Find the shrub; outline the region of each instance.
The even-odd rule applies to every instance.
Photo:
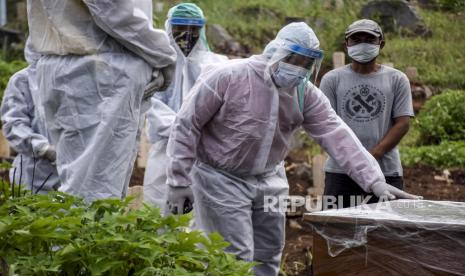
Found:
[[[448,90],[439,95],[435,96],[426,103],[416,119],[414,125],[419,130],[419,143],[423,145],[433,144],[437,144],[443,141],[454,141],[465,140],[465,92],[460,90]]]
[[[190,219],[188,215],[178,216],[162,217],[157,209],[146,206],[139,210],[128,210],[129,199],[122,202],[116,199],[102,200],[89,204],[79,198],[61,193],[53,193],[46,195],[29,195],[11,198],[9,185],[4,183],[0,198],[7,199],[0,203],[0,260],[9,266],[9,275],[187,275],[251,275],[252,264],[237,260],[234,256],[223,251],[227,244],[219,234],[214,233],[207,237],[198,231],[185,231]],[[18,187],[14,193],[18,194]]]
[[[465,141],[460,141],[456,142],[443,142],[438,145],[433,145],[417,147],[409,147],[401,148],[401,156],[403,164],[407,166],[418,165],[426,165],[441,168],[448,168],[465,169]]]
[[[23,61],[18,60],[9,63],[4,61],[0,58],[0,101],[3,97],[3,93],[6,87],[11,76],[16,72],[25,67],[26,67],[26,63]]]

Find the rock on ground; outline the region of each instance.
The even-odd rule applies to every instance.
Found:
[[[431,31],[427,28],[425,24],[414,8],[405,0],[376,0],[370,2],[364,6],[361,11],[361,16],[364,18],[369,18],[378,22],[382,27],[384,32],[397,32],[401,31],[405,34],[412,36],[427,36],[431,35]]]

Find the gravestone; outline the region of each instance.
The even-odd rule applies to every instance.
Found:
[[[332,59],[333,63],[333,68],[335,69],[341,67],[345,65],[345,53],[343,52],[334,52],[333,55]]]
[[[408,78],[411,83],[417,83],[418,81],[418,72],[416,67],[407,67],[405,72]]]
[[[318,197],[323,195],[324,191],[325,181],[325,173],[324,169],[327,157],[326,154],[318,154],[312,158],[312,169],[313,183],[313,187],[309,188],[308,191],[308,195],[314,198]]]
[[[148,140],[145,130],[143,130],[141,134],[141,140],[140,140],[138,156],[137,161],[137,166],[140,168],[146,168],[147,163],[150,149],[151,145],[149,141]]]
[[[2,158],[6,158],[10,157],[10,147],[8,142],[3,134],[2,130],[1,132],[0,130],[0,157]]]
[[[16,10],[17,20],[22,23],[28,22],[27,21],[27,9],[26,2],[19,2],[17,3],[16,4]]]

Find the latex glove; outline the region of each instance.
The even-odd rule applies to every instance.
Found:
[[[152,72],[152,79],[149,84],[148,83],[144,91],[143,100],[146,100],[152,97],[154,93],[158,91],[162,91],[165,89],[162,89],[164,85],[165,81],[164,77],[160,70],[156,69]]]
[[[54,162],[56,161],[56,151],[53,145],[45,145],[40,151],[39,149],[39,154],[38,152],[39,157],[44,158],[48,160],[53,163]]]
[[[193,209],[192,206],[194,199],[193,193],[190,187],[176,187],[168,186],[168,190],[167,207],[169,211],[173,214],[182,214],[189,213]]]
[[[371,187],[373,194],[379,198],[383,197],[387,197],[388,200],[401,199],[422,199],[423,197],[407,193],[395,187],[384,182],[377,182]]]
[[[162,87],[161,87],[160,91],[163,91],[167,89],[172,82],[173,81],[173,77],[175,73],[175,64],[171,64],[173,65],[170,65],[161,69],[161,72],[164,78],[164,82]]]

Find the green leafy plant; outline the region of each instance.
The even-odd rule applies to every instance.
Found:
[[[33,195],[27,194],[20,197],[10,198],[0,203],[0,255],[3,265],[7,266],[10,274],[27,275],[187,275],[252,275],[251,268],[254,264],[236,260],[233,255],[225,253],[224,249],[228,245],[219,234],[214,233],[208,236],[198,231],[186,231],[190,219],[190,215],[162,217],[159,210],[146,205],[138,210],[131,210],[127,208],[130,198],[123,201],[115,199],[100,200],[89,204],[82,199],[61,193],[51,193],[47,195]],[[8,189],[2,189],[3,196]]]
[[[465,100],[465,91],[459,90],[446,90],[441,94],[435,96],[428,101],[426,103],[415,120],[412,128],[407,136],[402,142],[400,147],[401,157],[403,164],[408,166],[419,165],[426,165],[441,168],[457,168],[461,169],[465,168],[465,108],[462,107]]]
[[[423,145],[437,144],[443,141],[456,141],[465,140],[465,110],[464,106],[465,100],[465,91],[457,90],[447,90],[441,94],[433,97],[425,104],[415,121],[415,126],[419,132],[419,143]]]
[[[3,98],[3,93],[6,87],[11,76],[16,72],[20,70],[25,67],[26,67],[26,63],[23,61],[19,60],[11,62],[7,62],[1,59],[0,60],[0,99]]]
[[[202,8],[207,19],[207,26],[214,24],[220,24],[228,31],[230,35],[254,53],[261,53],[265,45],[274,38],[278,30],[285,25],[287,17],[300,18],[309,24],[315,31],[321,43],[320,47],[325,51],[324,59],[321,73],[332,67],[332,55],[334,51],[342,51],[345,29],[354,21],[360,18],[360,9],[371,0],[344,1],[343,7],[339,11],[329,4],[336,1],[324,0],[319,1],[273,0],[231,0],[227,1],[207,0],[192,0]],[[381,52],[379,59],[381,63],[392,62],[397,69],[404,70],[410,66],[418,67],[419,79],[422,83],[443,88],[465,88],[465,66],[456,66],[465,60],[465,51],[463,51],[463,27],[465,23],[464,0],[438,0],[432,1],[433,6],[438,6],[438,10],[416,8],[417,12],[421,16],[431,33],[429,37],[405,37],[402,32],[392,32],[386,33],[386,45]],[[163,10],[155,13],[155,25],[163,29],[167,10],[180,1],[166,0],[161,0],[160,3],[164,3]]]
[[[402,152],[401,156],[403,164],[408,166],[421,165],[433,166],[439,168],[461,169],[465,169],[465,141],[459,141],[457,142],[443,142],[438,145],[434,145],[415,147],[410,147],[402,148]]]

